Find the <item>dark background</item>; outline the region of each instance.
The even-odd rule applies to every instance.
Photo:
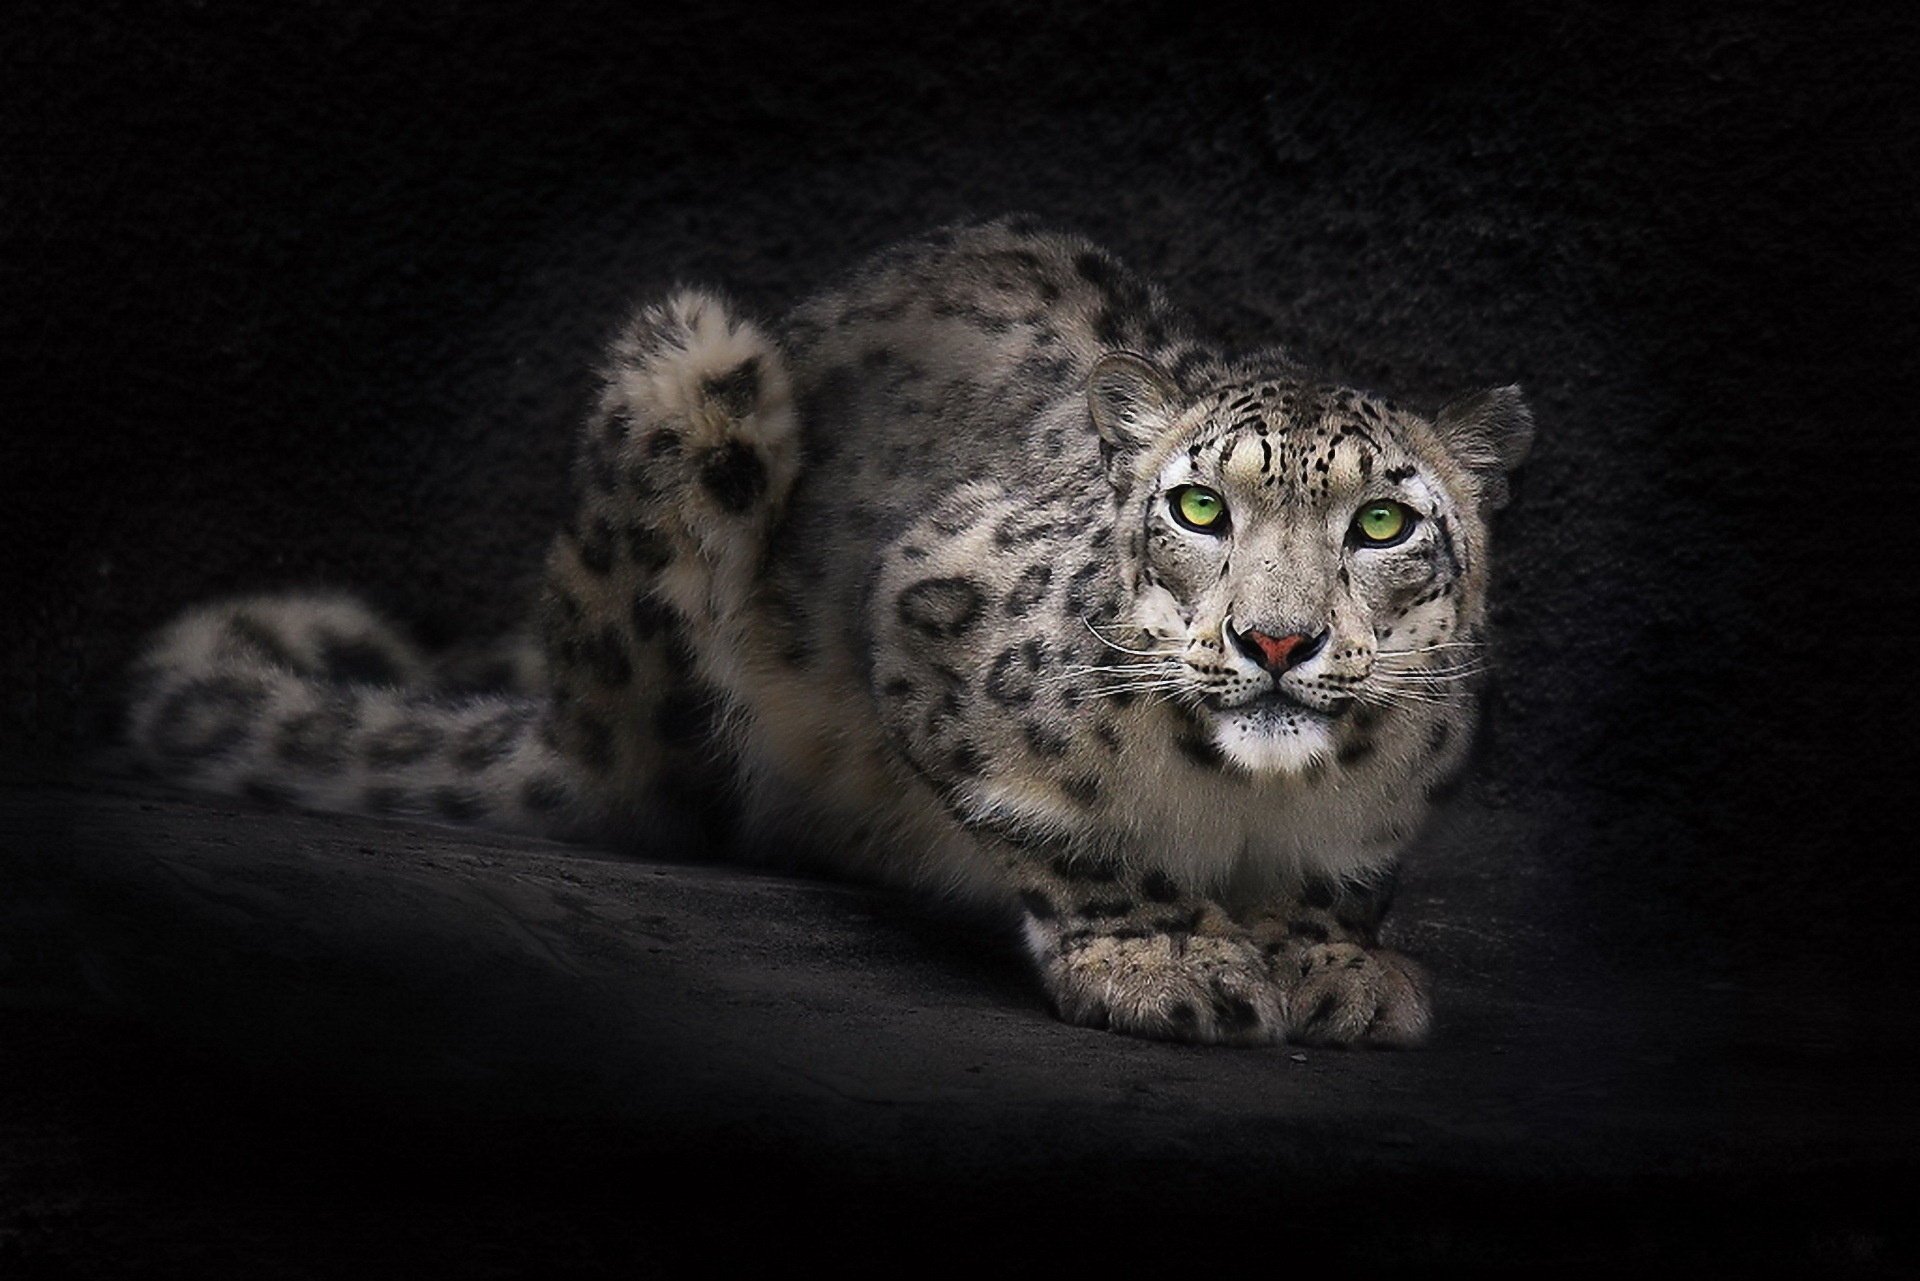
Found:
[[[896,237],[954,218],[1026,209],[1107,242],[1233,345],[1279,341],[1339,377],[1427,407],[1462,389],[1517,380],[1530,392],[1540,435],[1496,547],[1500,681],[1461,822],[1526,838],[1465,856],[1463,884],[1508,940],[1496,956],[1620,998],[1624,1034],[1668,986],[1737,994],[1705,1042],[1793,1040],[1818,1021],[1846,1063],[1894,1071],[1912,1038],[1914,864],[1891,811],[1910,792],[1915,380],[1919,23],[1909,5],[1816,3],[1621,13],[1607,5],[1278,6],[1237,18],[1187,5],[924,5],[834,14],[740,6],[109,3],[10,10],[0,29],[4,554],[20,570],[0,622],[0,751],[15,787],[87,806],[93,775],[70,773],[99,732],[112,679],[145,631],[202,596],[286,584],[352,585],[435,640],[512,621],[564,502],[571,430],[588,398],[596,347],[633,301],[681,280],[716,283],[768,316]],[[66,1020],[37,1022],[42,1067],[81,1053]]]

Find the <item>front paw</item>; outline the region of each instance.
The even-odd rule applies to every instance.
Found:
[[[1278,960],[1285,989],[1291,1039],[1306,1044],[1405,1047],[1424,1042],[1432,1017],[1425,976],[1417,965],[1401,954],[1345,942],[1314,943]]]
[[[1066,1022],[1149,1038],[1240,1045],[1272,1044],[1285,1038],[1282,989],[1276,984],[1273,963],[1256,943],[1244,938],[1154,932],[1144,936],[1095,935],[1065,942],[1041,966],[1055,1012]]]

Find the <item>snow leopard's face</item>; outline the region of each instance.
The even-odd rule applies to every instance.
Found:
[[[1301,772],[1333,752],[1338,721],[1360,707],[1435,701],[1471,671],[1481,600],[1486,515],[1505,498],[1504,473],[1523,455],[1531,421],[1512,389],[1474,397],[1427,422],[1354,392],[1276,376],[1249,378],[1195,397],[1183,397],[1144,360],[1112,355],[1095,368],[1090,394],[1118,492],[1143,655],[1230,762],[1253,772]]]

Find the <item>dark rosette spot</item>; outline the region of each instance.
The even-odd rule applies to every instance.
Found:
[[[1225,761],[1224,755],[1214,743],[1196,733],[1186,733],[1177,740],[1177,746],[1184,757],[1195,765],[1209,769],[1219,769],[1224,767]]]
[[[666,566],[673,557],[672,544],[664,533],[651,525],[636,523],[628,526],[625,532],[625,545],[629,557],[638,568],[647,573],[655,573]]]
[[[232,676],[217,676],[189,683],[174,692],[159,709],[154,725],[154,745],[161,753],[192,763],[225,756],[244,744],[268,694],[266,683]]]
[[[618,471],[614,461],[603,448],[590,447],[583,456],[582,467],[576,473],[576,477],[584,475],[586,481],[585,488],[588,494],[604,494],[614,489],[618,480]]]
[[[610,572],[613,563],[614,549],[614,533],[609,521],[600,517],[595,517],[582,528],[576,530],[575,539],[579,560],[586,569],[597,575],[604,575]]]
[[[1071,534],[1073,530],[1052,513],[1022,511],[1005,516],[995,524],[992,540],[1002,551],[1056,534]]]
[[[768,482],[767,469],[757,450],[744,442],[735,440],[708,451],[701,469],[701,483],[723,510],[736,514],[746,511],[765,493]]]
[[[1084,807],[1090,807],[1097,803],[1100,793],[1100,785],[1098,779],[1089,775],[1081,775],[1063,779],[1060,784],[1062,790],[1070,800]]]
[[[524,808],[537,813],[550,813],[563,807],[568,799],[568,792],[564,783],[558,778],[548,775],[536,775],[526,780],[520,791],[520,798]]]
[[[1212,998],[1213,1010],[1217,1024],[1225,1031],[1246,1031],[1255,1028],[1259,1022],[1258,1014],[1252,1004],[1243,997],[1223,992],[1216,991]]]
[[[364,750],[367,760],[375,765],[388,766],[409,765],[425,759],[440,747],[443,737],[441,729],[431,722],[420,720],[403,720],[374,732],[365,742]]]
[[[451,755],[456,765],[468,771],[480,771],[500,762],[512,753],[528,722],[527,713],[517,710],[506,710],[465,728],[456,736]]]
[[[1049,860],[1049,865],[1053,872],[1064,879],[1081,882],[1108,884],[1118,881],[1118,874],[1111,864],[1090,859],[1060,855]]]
[[[976,584],[964,577],[943,577],[922,580],[907,588],[897,599],[897,613],[902,622],[929,636],[945,639],[963,635],[977,620],[982,610],[982,593]]]
[[[290,718],[282,725],[275,744],[276,754],[287,763],[313,771],[330,772],[344,765],[348,739],[356,725],[355,709],[351,703],[340,700]]]
[[[945,497],[935,508],[930,519],[935,528],[944,533],[952,535],[964,532],[978,520],[985,509],[986,499],[978,493],[963,492]]]
[[[632,429],[634,422],[630,412],[624,407],[617,406],[609,410],[601,425],[600,438],[602,445],[609,450],[616,450],[623,445]]]
[[[1048,593],[1052,576],[1052,568],[1049,563],[1041,562],[1029,566],[1023,570],[1008,593],[1004,606],[1007,613],[1015,617],[1023,617],[1044,600]]]
[[[979,775],[984,768],[985,761],[978,749],[971,744],[963,743],[954,748],[950,758],[951,767],[954,772],[965,777],[973,777]]]
[[[1142,879],[1140,885],[1142,893],[1150,900],[1161,903],[1169,903],[1177,900],[1180,896],[1179,886],[1163,871],[1155,870],[1147,873]]]
[[[624,687],[632,678],[632,666],[625,640],[615,628],[607,626],[590,635],[578,638],[576,650],[578,659],[600,685],[612,688]]]
[[[924,717],[924,731],[929,738],[939,738],[945,735],[949,727],[957,721],[964,710],[962,693],[954,688],[943,691],[934,701]]]
[[[1023,725],[1023,735],[1031,751],[1038,755],[1053,759],[1064,757],[1070,749],[1070,743],[1067,738],[1039,724],[1030,722]]]
[[[749,358],[731,370],[703,381],[701,389],[710,402],[730,417],[737,419],[745,416],[755,409],[760,395],[761,371],[757,358]]]
[[[1085,564],[1076,569],[1069,581],[1064,610],[1071,619],[1087,618],[1094,622],[1108,621],[1117,611],[1110,584],[1103,581],[1105,565],[1098,561]]]
[[[1023,706],[1033,701],[1037,691],[1036,678],[1045,666],[1045,644],[1037,638],[1028,638],[1020,644],[1003,649],[990,666],[984,689],[989,697],[1002,706]]]
[[[238,652],[272,663],[291,668],[299,666],[279,634],[259,619],[243,612],[232,617],[227,622],[224,648],[231,652]]]
[[[649,593],[643,591],[635,595],[631,612],[631,621],[636,638],[646,640],[675,627],[675,617],[669,607],[662,603]]]

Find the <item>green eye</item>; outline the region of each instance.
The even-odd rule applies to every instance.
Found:
[[[1399,542],[1409,533],[1416,519],[1414,513],[1402,503],[1390,500],[1379,500],[1362,507],[1353,520],[1352,528],[1358,540],[1364,545],[1383,546]]]
[[[1203,532],[1218,533],[1224,532],[1226,511],[1224,500],[1218,493],[1202,486],[1188,485],[1173,490],[1169,496],[1169,506],[1176,519],[1185,527]]]

